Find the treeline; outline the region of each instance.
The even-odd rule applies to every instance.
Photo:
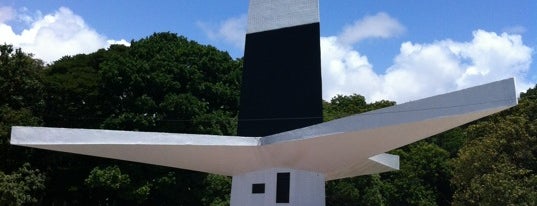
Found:
[[[118,45],[89,54],[67,56],[48,65],[26,53],[9,45],[0,45],[0,205],[228,205],[231,186],[231,178],[177,169],[13,146],[9,144],[10,128],[14,125],[127,130],[232,135],[236,133],[242,66],[242,59],[232,59],[227,53],[210,46],[202,45],[172,33],[157,33],[131,43],[130,47]],[[390,152],[401,156],[401,171],[331,181],[327,183],[327,205],[537,205],[537,159],[537,87],[522,94],[517,107],[502,113]],[[323,102],[325,121],[392,105],[391,100],[367,104],[363,95],[335,96],[330,102]]]

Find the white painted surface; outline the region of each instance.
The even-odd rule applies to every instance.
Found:
[[[418,122],[427,120],[457,116],[467,116],[472,113],[481,112],[487,110],[501,109],[502,110],[516,105],[517,101],[515,85],[515,80],[512,78],[507,79],[444,94],[405,103],[394,106],[359,114],[315,125],[268,136],[261,139],[262,144],[271,144],[271,143],[314,138],[321,136],[328,136],[357,131]],[[399,135],[394,132],[393,136]]]
[[[265,31],[289,27],[319,22],[319,4],[318,0],[250,0],[248,15],[248,24],[247,33],[252,33]]]
[[[233,176],[231,199],[231,206],[242,206],[246,205],[265,206],[282,206],[286,205],[299,206],[325,206],[325,179],[322,174],[304,171],[280,168],[271,168],[264,170]],[[289,203],[276,203],[276,191],[277,173],[282,172],[290,172],[290,196]],[[265,194],[252,194],[251,188],[254,183],[265,183]]]
[[[396,157],[377,155],[428,137],[511,107],[517,104],[516,92],[513,79],[508,79],[456,92],[415,101],[367,113],[361,114],[271,136],[259,138],[181,134],[114,131],[31,127],[13,127],[11,135],[11,143],[17,145],[138,162],[233,176],[271,168],[289,168],[323,174],[329,180],[382,172],[398,169]]]
[[[19,142],[30,142],[34,144],[66,143],[67,144],[99,144],[122,145],[124,144],[137,145],[151,144],[158,143],[158,145],[186,145],[209,146],[256,146],[259,142],[260,138],[256,137],[224,136],[196,134],[163,133],[159,132],[144,132],[126,131],[112,130],[90,129],[45,128],[43,127],[34,127],[34,129],[27,129],[15,127],[18,132],[26,134],[12,138],[12,143],[16,144]],[[28,138],[42,134],[40,138]]]

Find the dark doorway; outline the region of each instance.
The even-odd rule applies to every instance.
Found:
[[[289,203],[290,191],[290,173],[277,173],[276,195],[276,203]]]

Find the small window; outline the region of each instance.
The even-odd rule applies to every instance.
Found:
[[[265,193],[265,184],[263,183],[259,183],[255,184],[252,184],[252,193],[255,194],[261,194]]]
[[[290,191],[290,173],[277,173],[276,192],[276,203],[289,203]]]

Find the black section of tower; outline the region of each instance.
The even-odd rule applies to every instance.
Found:
[[[319,22],[308,24],[248,34],[246,36],[243,77],[241,93],[238,132],[239,136],[265,136],[316,124],[322,122],[322,97]]]

